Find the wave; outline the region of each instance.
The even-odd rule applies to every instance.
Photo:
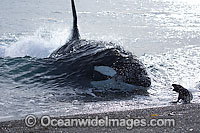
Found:
[[[68,30],[64,30],[58,29],[54,31],[50,31],[44,28],[40,28],[32,35],[28,35],[14,36],[14,34],[12,38],[9,38],[11,41],[9,44],[7,41],[6,44],[0,43],[0,56],[3,57],[21,57],[28,56],[40,58],[44,58],[49,56],[51,52],[57,48],[58,47],[64,44],[66,40],[69,35],[69,31]],[[7,38],[3,37],[1,38],[2,42],[5,42],[8,38],[10,36],[7,36]]]

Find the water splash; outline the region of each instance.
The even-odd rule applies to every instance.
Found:
[[[54,50],[65,43],[70,32],[68,30],[64,30],[64,31],[60,29],[54,31],[50,31],[44,28],[40,28],[32,35],[27,35],[19,37],[17,41],[12,44],[10,44],[6,46],[0,48],[1,49],[0,52],[2,56],[7,57],[7,56],[12,57],[21,57],[28,56],[42,58],[48,57],[53,50]]]
[[[156,55],[147,55],[147,54],[141,57],[141,59],[146,65],[151,76],[152,80],[152,86],[150,90],[149,89],[151,99],[154,101],[158,98],[160,106],[161,105],[165,105],[169,104],[169,102],[176,98],[177,98],[177,94],[170,89],[172,88],[171,84],[174,83],[180,84],[191,91],[193,94],[194,98],[192,102],[198,102],[200,93],[199,89],[200,73],[200,47],[198,46],[191,45],[183,48],[180,48],[169,51],[168,52]]]

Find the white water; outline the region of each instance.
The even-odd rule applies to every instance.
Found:
[[[4,52],[4,55],[2,56],[8,57],[6,56],[13,57],[21,57],[28,56],[42,58],[48,57],[52,51],[56,49],[65,43],[67,38],[66,38],[69,33],[67,30],[58,30],[53,32],[45,29],[38,29],[33,35],[25,36],[20,37],[16,42],[11,45],[7,45],[6,47],[2,48]]]

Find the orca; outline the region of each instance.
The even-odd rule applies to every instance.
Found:
[[[91,87],[97,88],[128,89],[134,90],[137,89],[148,89],[151,85],[151,80],[148,75],[145,67],[141,61],[137,57],[131,53],[126,51],[119,46],[111,42],[98,41],[94,40],[89,40],[81,39],[78,28],[77,21],[77,15],[74,0],[71,0],[72,11],[73,15],[73,25],[71,37],[65,44],[53,52],[49,57],[56,60],[62,61],[68,63],[70,62],[70,67],[66,68],[71,71],[72,75],[78,80],[75,81],[86,83]]]

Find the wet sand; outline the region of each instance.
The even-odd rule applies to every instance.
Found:
[[[112,132],[116,133],[131,132],[151,133],[149,132],[156,133],[163,133],[168,132],[173,133],[187,133],[189,132],[194,133],[198,133],[200,130],[200,104],[186,104],[182,105],[177,105],[165,107],[152,108],[144,109],[135,109],[127,111],[115,112],[104,113],[96,114],[87,114],[70,116],[66,116],[58,117],[63,119],[74,118],[96,118],[96,117],[105,119],[107,115],[109,118],[130,119],[128,118],[141,119],[145,119],[149,120],[156,119],[175,119],[175,126],[171,127],[168,126],[164,127],[155,126],[155,127],[150,126],[142,127],[134,127],[130,130],[126,129],[126,127],[71,127],[42,127],[41,124],[35,124],[37,125],[31,128],[26,126],[24,120],[20,120],[1,122],[0,125],[0,131],[1,133],[6,132],[16,132],[14,133],[21,132],[54,132],[59,133],[63,132],[76,133],[86,133],[93,132],[91,133],[100,132]]]

